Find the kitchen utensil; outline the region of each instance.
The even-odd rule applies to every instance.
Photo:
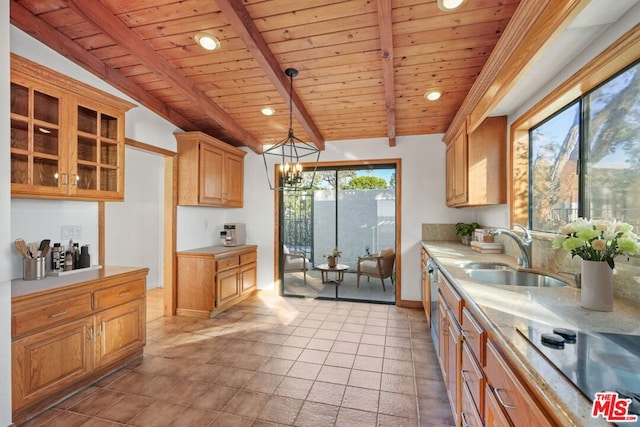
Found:
[[[30,256],[33,258],[37,257],[38,245],[38,243],[36,242],[31,242],[29,243],[28,244],[28,248]]]
[[[42,250],[40,256],[43,258],[45,258],[50,250],[50,245],[47,243]]]
[[[31,258],[31,256],[29,252],[29,250],[26,243],[23,239],[20,238],[15,240],[15,246],[19,253],[25,258]]]
[[[50,239],[43,239],[40,243],[38,249],[38,256],[40,256],[44,257],[45,255],[43,254],[45,247],[49,247],[50,243]]]

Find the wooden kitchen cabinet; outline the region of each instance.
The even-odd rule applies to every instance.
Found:
[[[201,132],[174,133],[178,146],[178,205],[230,207],[243,207],[243,192],[244,160],[245,152],[208,135]]]
[[[468,198],[467,183],[468,185],[467,174],[468,169],[467,162],[467,139],[466,126],[463,126],[457,133],[453,140],[446,149],[446,182],[447,206],[456,206],[466,204]]]
[[[124,200],[124,176],[125,112],[135,105],[71,79],[42,66],[12,54],[11,59],[11,189],[13,197],[78,199],[83,200]]]
[[[517,376],[500,353],[497,347],[489,340],[486,347],[486,370],[488,394],[496,402],[489,402],[487,411],[493,412],[495,417],[501,414],[509,420],[512,425],[519,426],[543,427],[554,425],[545,415],[536,402],[520,381]]]
[[[207,318],[241,301],[254,293],[257,289],[257,247],[253,245],[247,245],[236,247],[227,247],[215,246],[177,252],[177,314],[196,317]]]
[[[46,281],[61,282],[61,278],[43,279],[43,291],[32,293],[12,297],[12,386],[13,422],[18,423],[112,371],[141,356],[145,343],[146,323],[145,294],[147,269],[121,268],[117,271],[80,273],[86,278],[70,285],[47,288]]]
[[[494,205],[506,203],[506,116],[488,117],[476,130],[471,133],[467,134],[466,124],[462,126],[447,147],[446,156],[446,185],[447,205],[452,207]]]
[[[485,400],[486,404],[485,409],[485,421],[484,423],[485,427],[511,427],[511,425],[501,406],[497,400],[495,395],[489,386],[485,385]]]
[[[439,272],[439,279],[438,283],[439,289],[438,309],[440,322],[438,331],[439,335],[438,340],[439,347],[438,352],[443,373],[443,377],[447,390],[448,397],[456,424],[459,425],[461,410],[461,368],[462,334],[460,322],[463,305],[463,300],[444,275]]]

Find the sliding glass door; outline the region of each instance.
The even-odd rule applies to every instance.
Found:
[[[294,191],[284,192],[280,202],[280,241],[284,243],[281,270],[282,295],[337,299],[387,303],[395,303],[395,257],[396,205],[395,164],[319,167],[312,190],[305,192]],[[330,267],[327,257],[335,253],[339,254],[337,267]]]

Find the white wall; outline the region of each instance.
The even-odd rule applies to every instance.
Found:
[[[390,147],[386,138],[327,142],[325,151],[321,152],[320,161],[336,161],[374,159],[391,159],[400,158],[402,162],[401,188],[402,200],[401,208],[402,220],[401,238],[402,270],[402,300],[421,300],[420,279],[420,244],[422,223],[452,223],[474,219],[475,215],[474,210],[452,209],[445,206],[445,148],[441,134],[397,138],[397,147]],[[244,208],[234,215],[237,222],[247,222],[248,240],[258,245],[259,271],[259,287],[273,290],[274,280],[274,195],[268,185],[262,156],[249,152],[245,158],[245,188],[250,190],[245,193]]]
[[[97,264],[98,226],[98,214],[97,203],[90,203],[78,201],[67,201],[24,199],[12,199],[11,204],[11,242],[18,238],[22,238],[27,242],[38,242],[43,239],[51,239],[51,244],[60,242],[66,250],[70,239],[62,239],[62,226],[69,225],[80,226],[82,231],[82,238],[74,239],[74,243],[89,244],[92,264]],[[11,255],[11,270],[13,279],[22,278],[22,258],[15,249]]]
[[[1,131],[0,142],[0,243],[0,264],[6,268],[0,268],[0,426],[6,426],[11,424],[11,338],[10,334],[11,324],[10,318],[11,312],[11,299],[10,288],[11,270],[5,267],[10,264],[13,247],[11,237],[10,222],[10,124],[9,119],[10,115],[9,92],[10,83],[9,48],[9,0],[1,0],[0,5],[0,60],[0,127]]]
[[[126,162],[125,171],[125,200],[121,203],[107,203],[105,207],[105,264],[138,267],[148,267],[147,289],[164,286],[163,269],[164,215],[164,156],[127,147],[125,151]]]

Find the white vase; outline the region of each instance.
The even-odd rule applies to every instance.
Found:
[[[613,271],[610,267],[607,262],[603,262],[582,260],[581,271],[581,303],[582,307],[592,310],[601,311],[613,311]]]

